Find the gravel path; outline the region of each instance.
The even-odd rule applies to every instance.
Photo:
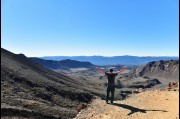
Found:
[[[121,101],[114,101],[114,104],[106,104],[105,100],[96,99],[85,109],[80,112],[75,119],[179,119],[179,91],[156,90],[155,90],[151,91],[145,91],[138,94],[131,95],[130,97],[125,100]]]

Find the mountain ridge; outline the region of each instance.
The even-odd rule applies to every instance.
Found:
[[[69,59],[58,61],[52,60],[48,60],[37,58],[33,57],[35,58],[29,58],[29,60],[30,60],[47,68],[52,69],[66,69],[73,68],[86,67],[86,68],[94,66],[92,63],[83,61],[78,61]]]
[[[53,56],[37,57],[40,58],[47,60],[62,60],[69,59],[79,61],[86,61],[90,62],[95,65],[115,65],[119,64],[126,65],[142,65],[152,61],[167,60],[175,60],[179,59],[179,57],[163,56],[132,56],[127,55],[123,56],[114,56],[110,57],[104,56]]]

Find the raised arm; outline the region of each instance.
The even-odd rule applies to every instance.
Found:
[[[123,66],[123,68],[118,71],[118,75],[119,74],[127,68],[127,66]]]
[[[96,70],[100,71],[98,72],[104,74],[106,72],[98,67],[96,67]]]

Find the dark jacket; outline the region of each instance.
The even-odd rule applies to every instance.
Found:
[[[117,73],[111,73],[105,72],[106,77],[107,75],[108,80],[108,84],[114,84],[115,80],[115,77],[119,74]]]

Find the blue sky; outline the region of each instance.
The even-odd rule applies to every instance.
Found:
[[[78,56],[82,55],[89,56],[95,55],[108,56],[132,55],[137,56],[179,56],[179,0],[1,0],[1,47],[15,53],[22,53],[29,57],[36,56]]]

